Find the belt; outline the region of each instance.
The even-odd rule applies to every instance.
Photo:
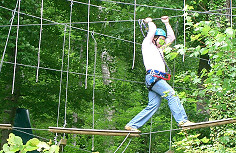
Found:
[[[151,69],[146,71],[148,72],[145,74],[151,74],[155,77],[160,78],[164,80],[170,80],[171,75],[170,74],[161,72],[157,70],[153,70]]]

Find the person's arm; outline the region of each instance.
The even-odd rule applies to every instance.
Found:
[[[144,40],[146,43],[150,43],[151,44],[155,35],[156,29],[156,25],[153,23],[151,18],[148,18],[144,19],[144,22],[148,24],[148,33]]]
[[[165,40],[166,45],[170,44],[171,43],[175,40],[175,35],[173,30],[170,24],[169,25],[169,20],[168,16],[164,16],[162,17],[161,18],[162,22],[165,24],[167,32],[167,36]]]

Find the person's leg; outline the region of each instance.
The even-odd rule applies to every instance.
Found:
[[[140,128],[144,124],[147,122],[158,109],[159,108],[161,103],[161,99],[160,95],[159,95],[152,91],[149,91],[148,98],[149,96],[149,101],[148,106],[144,109],[131,120],[127,125],[128,126],[129,126],[136,129]]]
[[[179,96],[175,95],[175,92],[171,86],[164,80],[160,80],[152,87],[152,91],[153,91],[160,95],[164,98],[168,100],[168,104],[173,115],[177,123],[184,122],[188,121],[188,118],[186,114],[185,110],[183,106],[180,102]]]

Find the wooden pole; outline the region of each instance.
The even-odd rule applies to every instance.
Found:
[[[12,128],[11,124],[0,124],[0,129],[8,129],[8,130],[12,129]]]
[[[55,133],[61,133],[78,134],[92,135],[96,135],[113,136],[126,136],[130,133],[129,137],[130,136],[132,137],[136,137],[140,136],[140,132],[131,131],[123,130],[105,130],[89,129],[85,129],[71,128],[67,128],[53,127],[49,127],[48,131]]]
[[[226,124],[235,123],[236,123],[236,119],[230,118],[226,119],[218,120],[203,122],[197,123],[194,123],[186,125],[181,126],[183,130],[184,129],[193,129],[202,128],[214,126],[218,126]]]

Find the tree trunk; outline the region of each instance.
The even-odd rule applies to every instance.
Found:
[[[108,85],[113,81],[109,80],[110,76],[110,73],[108,63],[111,59],[111,58],[108,54],[108,52],[104,51],[103,51],[101,56],[102,60],[102,64],[101,64],[103,76],[103,81],[105,85]]]

